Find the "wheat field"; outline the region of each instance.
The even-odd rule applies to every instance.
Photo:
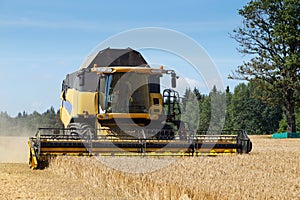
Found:
[[[249,155],[207,157],[187,157],[178,159],[166,158],[119,158],[111,157],[100,160],[96,158],[78,157],[59,157],[51,161],[49,168],[42,170],[29,170],[25,164],[0,163],[0,199],[26,199],[30,198],[35,199],[300,199],[300,139],[272,139],[268,136],[252,136],[253,150]]]

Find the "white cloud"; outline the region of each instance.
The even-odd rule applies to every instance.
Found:
[[[207,93],[209,90],[205,83],[202,81],[187,77],[179,77],[179,79],[177,79],[177,87],[173,89],[177,91],[178,91],[181,97],[184,94],[186,89],[191,88],[189,89],[197,88],[202,93]],[[161,81],[161,86],[162,90],[169,88],[171,88],[171,86],[170,81],[171,83],[170,77],[166,76],[168,77],[163,77]]]

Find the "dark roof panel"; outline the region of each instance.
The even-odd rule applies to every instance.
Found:
[[[140,53],[130,48],[124,49],[114,49],[108,48],[103,50],[102,50],[97,53],[93,54],[87,58],[80,68],[92,68],[96,63],[98,67],[117,66],[132,66],[130,67],[139,66],[145,66],[148,64]]]

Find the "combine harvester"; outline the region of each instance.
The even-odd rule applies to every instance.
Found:
[[[158,68],[151,68],[139,52],[131,49],[113,49],[107,48],[88,57],[78,71],[67,75],[62,84],[60,116],[65,128],[40,128],[35,136],[29,138],[29,166],[34,169],[46,167],[51,157],[64,155],[85,156],[189,156],[226,154],[249,153],[253,145],[245,131],[228,132],[224,131],[208,132],[188,130],[188,123],[180,120],[181,111],[178,92],[171,89],[165,89],[161,94],[161,87],[160,80],[162,76],[170,75],[172,88],[176,87],[177,74],[172,70],[167,70],[162,67]]]

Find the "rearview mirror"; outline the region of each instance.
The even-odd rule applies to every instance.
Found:
[[[172,88],[176,88],[176,73],[174,72],[172,72],[171,77],[171,84]]]

